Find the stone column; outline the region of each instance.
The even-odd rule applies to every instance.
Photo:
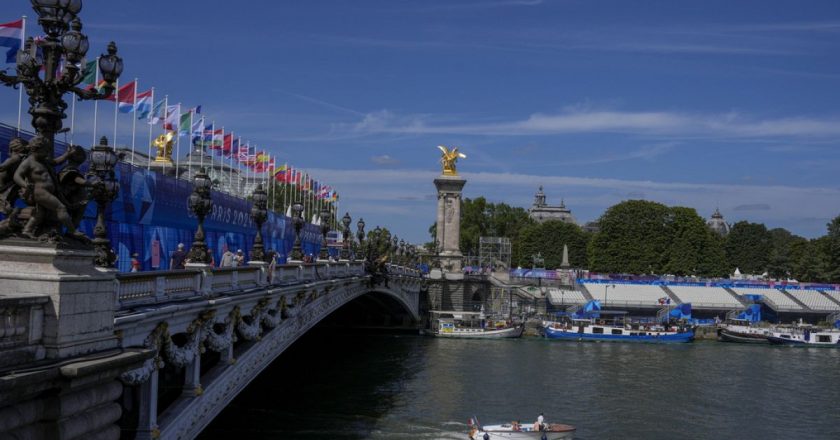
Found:
[[[158,369],[154,368],[150,375],[149,379],[138,387],[139,395],[139,418],[136,436],[136,440],[148,440],[157,439],[159,435],[157,420],[158,382]]]
[[[460,272],[462,263],[462,254],[460,248],[460,206],[462,189],[467,181],[459,176],[442,175],[434,180],[438,195],[438,207],[436,228],[437,232],[437,238],[442,248],[441,252],[442,262],[445,271],[448,266],[452,272]]]

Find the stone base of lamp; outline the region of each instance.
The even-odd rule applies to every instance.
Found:
[[[58,359],[87,354],[117,347],[113,324],[115,312],[115,270],[94,267],[95,251],[89,246],[75,246],[58,243],[44,243],[12,238],[0,241],[0,284],[4,293],[13,293],[19,297],[45,297],[49,299],[43,305],[43,322],[41,339],[46,359]]]

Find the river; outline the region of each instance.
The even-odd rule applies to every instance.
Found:
[[[490,341],[450,340],[401,334],[340,334],[322,331],[305,336],[284,353],[213,421],[200,438],[289,439],[466,439],[466,421],[473,415],[486,424],[515,420],[530,423],[543,411],[547,421],[576,425],[578,439],[840,439],[840,349],[775,347],[706,342],[672,345],[558,342],[534,338]]]

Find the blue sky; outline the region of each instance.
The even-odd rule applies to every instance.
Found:
[[[127,66],[123,78],[139,77],[142,90],[150,86],[187,106],[201,105],[208,118],[339,189],[342,209],[372,225],[383,224],[415,242],[426,241],[435,213],[433,178],[439,171],[437,145],[457,145],[469,156],[458,165],[468,181],[464,195],[528,207],[538,185],[543,184],[551,204],[563,200],[581,222],[596,219],[607,207],[624,199],[639,198],[692,207],[707,218],[718,205],[728,221],[753,220],[809,237],[823,235],[827,221],[840,213],[840,9],[838,1],[654,1],[646,2],[563,0],[337,1],[86,1],[81,15],[92,44],[90,56],[102,52],[109,39],[115,40]],[[76,137],[92,140],[92,103],[77,106]],[[9,21],[22,14],[34,15],[26,0],[5,0],[0,11],[0,21]],[[0,120],[15,122],[17,93],[1,90]],[[130,143],[130,117],[120,116],[118,143]],[[113,132],[113,113],[99,115],[100,134]],[[146,133],[137,142],[146,147]]]

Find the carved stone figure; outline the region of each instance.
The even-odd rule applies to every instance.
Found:
[[[15,183],[13,178],[16,171],[27,155],[27,151],[28,143],[21,138],[13,138],[9,144],[9,156],[0,166],[0,211],[4,214],[5,218],[0,223],[0,236],[2,236],[19,229],[17,217],[21,209],[14,206],[18,198],[20,189]]]
[[[454,147],[450,150],[445,146],[438,146],[442,153],[441,161],[443,170],[442,171],[443,175],[457,176],[456,163],[459,158],[465,159],[466,155],[458,151],[458,147]]]
[[[45,235],[59,235],[59,228],[63,225],[66,229],[66,235],[73,237],[86,242],[90,240],[83,233],[77,230],[68,211],[67,202],[58,190],[58,180],[53,167],[66,161],[69,156],[73,154],[73,148],[69,149],[65,154],[54,159],[49,156],[52,149],[51,141],[37,134],[29,143],[30,154],[21,162],[14,175],[14,181],[21,189],[21,197],[34,209],[22,231],[22,235],[35,239]],[[60,225],[53,225],[48,219],[56,218]]]
[[[89,188],[91,185],[80,170],[80,166],[84,163],[87,158],[87,153],[79,146],[71,146],[68,151],[67,164],[58,174],[58,180],[60,184],[60,189],[63,196],[67,203],[67,210],[71,217],[74,227],[78,228],[84,214],[87,205],[90,199]]]

